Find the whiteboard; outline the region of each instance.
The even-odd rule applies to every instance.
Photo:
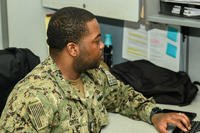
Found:
[[[90,11],[94,14],[98,16],[107,17],[115,19],[127,20],[128,21],[137,22],[139,19],[139,0],[124,0],[126,1],[118,0],[43,0],[43,6],[48,8],[59,9],[63,7],[69,6],[73,6],[81,8],[84,8]]]

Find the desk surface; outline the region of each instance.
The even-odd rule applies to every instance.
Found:
[[[102,129],[101,133],[147,133],[145,132],[151,133],[155,133],[157,132],[155,128],[151,125],[142,121],[138,121],[130,119],[126,117],[119,115],[120,114],[109,113],[110,124],[109,125]],[[196,116],[195,120],[200,120],[200,93],[199,91],[196,97],[192,102],[190,105],[184,106],[183,107],[172,105],[168,105],[158,104],[158,106],[164,109],[164,108],[169,109],[179,110],[193,112],[197,113],[197,118]]]

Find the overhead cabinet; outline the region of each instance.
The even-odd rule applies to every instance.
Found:
[[[58,9],[68,6],[73,6],[86,9],[98,16],[106,17],[115,19],[119,19],[124,20],[136,22],[139,20],[139,0],[128,0],[124,1],[118,0],[43,0],[43,6],[47,8]]]
[[[160,12],[162,7],[160,7],[160,2],[161,0],[145,0],[145,9],[146,17],[147,21],[160,23],[167,24],[177,25],[182,26],[191,27],[200,28],[200,19],[198,18],[183,17],[170,15],[162,14]],[[169,2],[173,3],[178,1],[170,0],[162,0],[164,2]],[[186,4],[190,4],[191,7],[191,4],[196,4],[191,2],[189,3],[184,3]],[[178,2],[179,4],[181,3],[179,2]]]

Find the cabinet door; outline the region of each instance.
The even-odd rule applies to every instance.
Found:
[[[102,16],[117,19],[132,21],[137,22],[139,17],[139,0],[124,0],[126,1],[118,0],[85,0],[86,2],[86,9],[93,12],[95,14],[99,16]]]
[[[130,21],[137,22],[139,18],[139,0],[124,0],[126,1],[118,0],[43,0],[43,6],[45,7],[57,9],[67,6],[73,6],[87,9],[93,13],[98,16],[107,17],[117,19],[126,20]]]
[[[48,8],[59,9],[63,7],[72,6],[76,7],[83,8],[83,5],[85,0],[42,0],[43,4],[43,6]]]

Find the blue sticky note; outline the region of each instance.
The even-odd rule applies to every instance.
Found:
[[[167,45],[166,54],[174,58],[176,58],[177,52],[177,47],[169,43]]]
[[[177,42],[178,32],[178,30],[172,27],[168,27],[167,38],[175,42]]]

